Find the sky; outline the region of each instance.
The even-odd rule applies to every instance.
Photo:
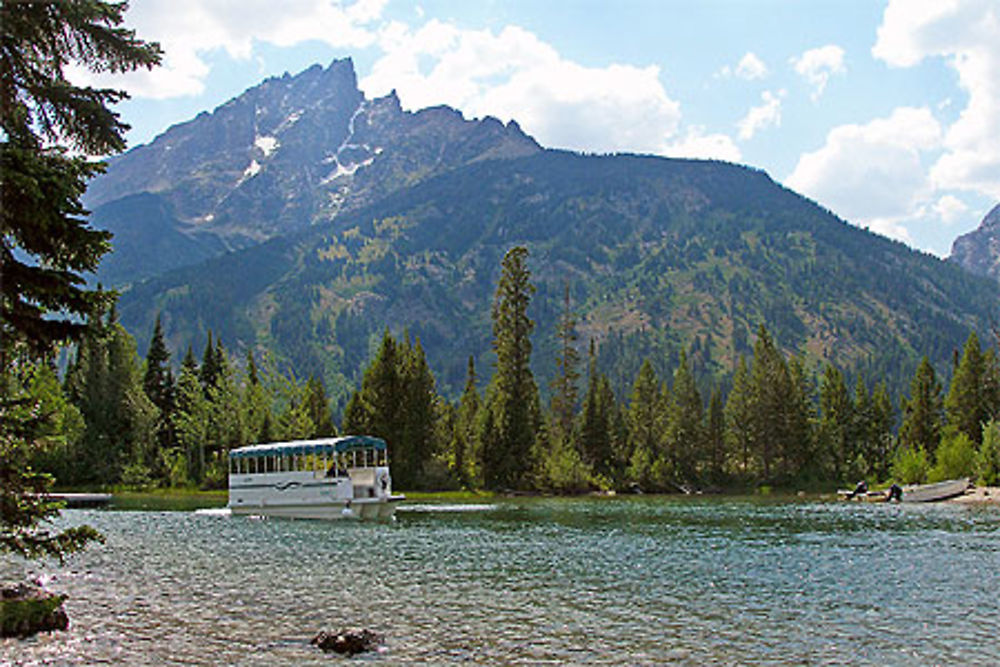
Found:
[[[940,256],[947,256],[954,238],[975,228],[1000,197],[1000,0],[422,0],[132,0],[125,21],[142,39],[160,41],[165,56],[161,68],[108,78],[75,69],[74,79],[126,89],[133,97],[116,108],[131,126],[129,146],[148,142],[174,124],[211,110],[264,79],[346,57],[353,59],[361,88],[370,99],[396,90],[406,110],[447,103],[471,118],[513,119],[544,146],[593,153],[638,153],[728,160],[764,169],[775,180],[821,204],[849,222]]]

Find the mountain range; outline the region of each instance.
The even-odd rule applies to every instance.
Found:
[[[95,225],[115,232],[115,250],[102,265],[97,279],[121,289],[120,318],[144,348],[159,313],[174,352],[204,345],[209,329],[232,351],[265,352],[300,375],[318,374],[336,397],[344,397],[385,329],[419,337],[444,394],[460,392],[470,354],[477,359],[481,377],[489,376],[490,306],[502,256],[513,245],[527,245],[536,293],[529,313],[536,321],[534,365],[542,383],[554,373],[555,328],[568,284],[582,349],[595,340],[599,362],[620,392],[626,391],[644,357],[668,373],[684,348],[704,381],[726,375],[737,357],[750,351],[757,327],[764,323],[785,349],[904,385],[920,356],[927,354],[944,373],[970,330],[985,335],[997,315],[998,283],[847,223],[753,168],[728,163],[631,155],[584,155],[543,148],[514,122],[469,119],[447,106],[404,112],[395,94],[369,101],[359,90],[350,60],[272,79],[114,159],[86,193]]]

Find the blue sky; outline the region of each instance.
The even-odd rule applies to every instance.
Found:
[[[1000,2],[996,0],[427,0],[420,2],[386,0],[133,0],[126,20],[144,38],[161,42],[166,54],[163,68],[102,81],[133,94],[119,109],[131,126],[130,145],[148,142],[170,125],[216,107],[264,78],[352,56],[362,90],[372,98],[396,89],[406,109],[449,103],[471,117],[514,119],[545,146],[592,152],[633,152],[726,159],[764,169],[776,180],[812,198],[849,221],[944,257],[955,237],[974,228],[1000,197]]]

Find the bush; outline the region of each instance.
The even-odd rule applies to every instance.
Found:
[[[950,429],[942,436],[942,441],[937,450],[937,461],[928,474],[929,481],[933,482],[974,476],[976,464],[976,447],[972,440],[963,432]]]
[[[983,434],[982,443],[977,453],[976,460],[976,474],[982,484],[989,486],[1000,486],[1000,422],[993,420],[983,425]]]
[[[911,447],[901,447],[894,456],[891,467],[891,474],[893,478],[905,484],[918,484],[926,482],[928,473],[930,467],[925,450],[921,447],[915,449]]]

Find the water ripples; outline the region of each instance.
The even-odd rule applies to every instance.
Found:
[[[53,588],[69,593],[70,631],[24,641],[6,640],[0,645],[0,662],[76,664],[327,664],[330,660],[307,643],[316,631],[350,625],[369,627],[387,636],[384,651],[363,658],[364,662],[510,664],[861,664],[997,662],[994,633],[1000,622],[995,592],[1000,586],[1000,527],[996,513],[955,507],[867,506],[827,503],[649,498],[517,499],[475,506],[420,504],[404,509],[395,523],[267,521],[198,513],[70,511],[65,521],[93,523],[109,541],[72,558],[65,567],[45,566]],[[26,566],[4,560],[0,575],[17,576]]]

